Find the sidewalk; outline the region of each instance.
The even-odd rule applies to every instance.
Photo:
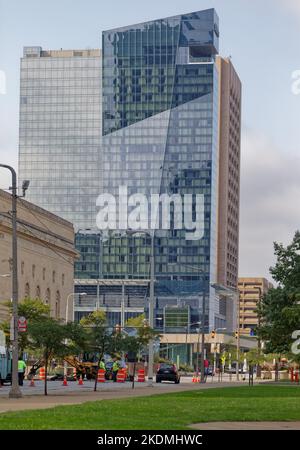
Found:
[[[298,421],[296,422],[218,422],[202,423],[194,424],[190,425],[190,428],[196,430],[300,430],[300,422]]]

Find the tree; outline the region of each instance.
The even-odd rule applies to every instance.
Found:
[[[97,364],[97,372],[100,367],[100,363],[105,354],[110,352],[112,348],[112,334],[109,329],[106,323],[106,317],[105,312],[98,310],[81,319],[80,324],[86,329],[87,337],[87,348],[95,353],[95,357],[98,359]],[[97,373],[96,373],[94,388],[95,392],[97,389]]]
[[[285,247],[282,244],[274,243],[275,255],[277,259],[275,266],[269,269],[278,286],[269,290],[263,297],[257,309],[258,315],[260,319],[260,325],[257,330],[258,337],[266,342],[265,353],[289,354],[291,350],[291,344],[293,343],[292,334],[294,331],[299,329],[300,321],[300,307],[298,303],[300,299],[300,232],[297,230],[291,244]],[[293,355],[293,360],[299,360],[299,356]]]
[[[142,327],[144,324],[146,319],[144,313],[138,316],[129,318],[126,323],[125,326],[130,327]]]
[[[48,366],[51,359],[55,357],[62,357],[62,358],[70,353],[72,346],[66,343],[68,339],[72,338],[73,325],[61,323],[60,321],[50,317],[42,317],[40,321],[36,321],[29,323],[28,328],[29,338],[28,343],[29,347],[39,353],[45,364],[45,373],[44,394],[47,395],[47,380]]]
[[[137,317],[135,323],[138,324],[134,327],[136,330],[136,335],[128,335],[124,334],[121,343],[120,341],[120,346],[125,353],[130,353],[135,355],[135,360],[133,368],[133,373],[132,388],[134,388],[134,382],[136,363],[136,356],[144,350],[151,340],[153,340],[160,335],[156,331],[149,327],[148,323],[146,322],[144,314],[141,315]]]
[[[22,302],[18,303],[18,316],[21,317],[22,316],[26,318],[28,323],[38,322],[45,317],[50,317],[50,306],[43,303],[41,299],[37,298],[33,299],[29,298],[25,298]],[[19,349],[20,353],[24,352],[28,346],[28,332],[19,333]],[[7,345],[9,345],[10,339],[10,321],[5,321],[0,324],[0,328],[5,332]],[[12,301],[8,301],[3,304],[8,310],[9,314],[12,315],[13,310]]]

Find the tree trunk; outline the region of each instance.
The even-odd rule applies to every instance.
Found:
[[[98,372],[100,368],[100,363],[102,359],[103,355],[102,353],[101,357],[99,357],[97,368],[96,377],[95,376],[94,392],[98,391],[97,390],[98,376]]]
[[[134,362],[133,371],[133,376],[132,385],[132,389],[134,389],[135,377],[136,363],[137,362]]]
[[[48,365],[48,356],[45,356],[45,372],[44,389],[44,395],[46,396],[48,395],[47,390],[47,381]]]

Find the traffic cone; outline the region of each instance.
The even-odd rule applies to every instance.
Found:
[[[29,387],[30,386],[31,387],[35,387],[34,379],[33,377],[30,381]]]
[[[195,374],[194,374],[192,379],[192,383],[196,383],[197,381]]]
[[[82,386],[83,385],[84,385],[82,377],[82,375],[80,375],[80,377],[78,381],[78,385]]]
[[[67,378],[65,375],[63,382],[62,386],[63,385],[64,386],[68,386],[67,379]]]

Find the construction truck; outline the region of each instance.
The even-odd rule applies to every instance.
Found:
[[[64,361],[70,366],[76,370],[76,376],[78,380],[81,376],[88,379],[95,379],[97,375],[98,367],[98,362],[93,358],[88,358],[85,354],[82,359],[76,356],[68,356],[64,357]],[[28,379],[31,379],[35,377],[39,369],[45,365],[44,359],[42,358],[33,364],[29,371],[28,375]],[[59,378],[59,375],[55,375],[50,378],[54,380]]]

